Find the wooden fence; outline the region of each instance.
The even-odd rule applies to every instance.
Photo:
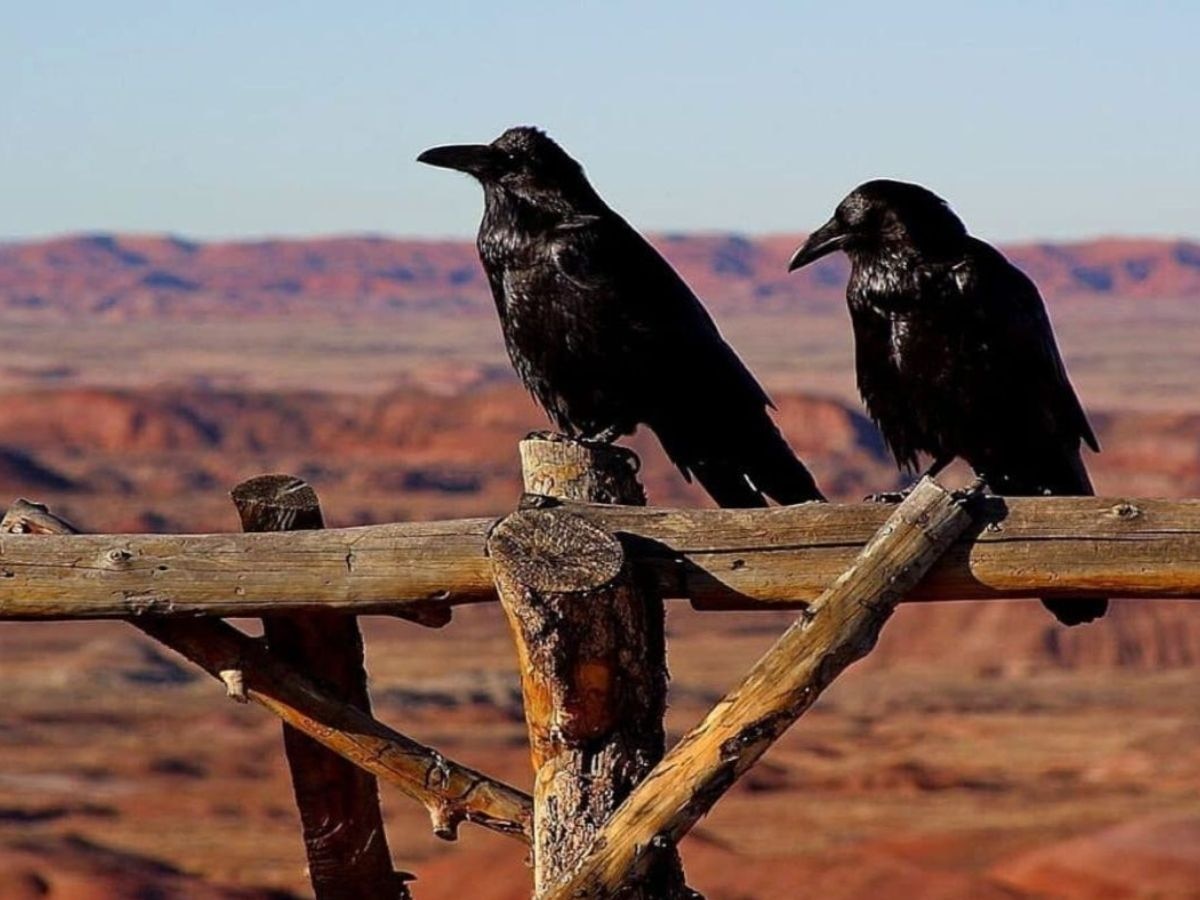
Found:
[[[534,898],[683,898],[699,896],[687,886],[676,844],[845,667],[868,652],[898,602],[1031,597],[1200,598],[1200,502],[1102,498],[993,498],[974,490],[952,493],[927,478],[899,506],[816,504],[757,510],[646,509],[635,457],[625,449],[538,437],[520,444],[526,493],[517,511],[505,517],[325,530],[315,492],[290,476],[261,476],[232,491],[245,533],[192,535],[84,535],[38,504],[17,500],[0,523],[0,619],[120,618],[183,655],[219,680],[233,700],[255,702],[279,716],[317,900],[396,900],[410,896],[409,875],[393,871],[378,800],[379,780],[426,806],[435,835],[453,841],[465,820],[531,844]],[[444,756],[372,717],[357,614],[389,614],[435,628],[449,623],[454,605],[498,601],[507,613],[521,676],[535,781],[532,796]],[[669,752],[663,725],[667,689],[663,602],[687,598],[697,609],[798,609],[798,618],[750,672]],[[252,638],[220,618],[262,617],[265,635]]]

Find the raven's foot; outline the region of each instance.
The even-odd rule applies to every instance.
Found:
[[[615,443],[616,437],[621,436],[618,434],[609,439],[604,436],[582,438],[581,443],[605,454],[609,454],[624,460],[632,469],[635,473],[640,471],[641,461],[637,454],[629,448]]]
[[[622,435],[623,431],[619,426],[610,426],[595,433],[581,436],[581,440],[586,443],[601,444],[608,445],[612,444]]]
[[[227,668],[219,671],[219,678],[225,685],[228,697],[236,702],[245,704],[249,701],[246,691],[244,673],[241,668]]]
[[[977,475],[973,482],[962,492],[966,495],[981,495],[985,493],[994,493],[991,489],[986,477]]]
[[[869,494],[864,498],[864,502],[875,503],[894,504],[898,504],[904,501],[912,491],[912,487],[899,491],[882,492]]]
[[[563,442],[572,440],[571,436],[558,432],[548,430],[530,431],[525,438],[527,440],[539,440],[551,442]]]

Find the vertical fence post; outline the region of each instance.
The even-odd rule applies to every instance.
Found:
[[[536,782],[534,794],[535,897],[569,875],[612,812],[664,754],[667,679],[663,600],[636,586],[616,540],[575,517],[550,516],[548,511],[526,509],[499,523],[489,542],[497,586],[516,643]],[[537,437],[521,442],[525,492],[550,498],[643,505],[646,497],[636,477],[636,456],[618,447]],[[668,844],[627,897],[666,900],[696,896],[686,888],[677,851]],[[552,555],[584,570],[612,564],[615,577],[598,589],[581,591],[546,589],[547,580],[529,577],[541,557]],[[571,573],[561,570],[557,580],[566,585]]]
[[[283,726],[284,744],[302,824],[310,878],[317,900],[407,900],[410,896],[402,875],[393,871],[380,808],[376,778],[287,724]],[[341,700],[369,713],[370,709],[361,635],[355,617],[316,610],[297,616],[274,616],[263,619],[264,633],[271,654],[301,670]],[[325,526],[315,490],[302,480],[288,475],[263,475],[244,482],[233,488],[232,497],[245,531],[280,531],[320,529]]]

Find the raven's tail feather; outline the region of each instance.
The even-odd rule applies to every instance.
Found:
[[[808,469],[797,457],[773,423],[766,418],[767,429],[757,428],[752,433],[737,433],[735,445],[697,451],[696,442],[678,442],[666,437],[663,442],[669,456],[686,472],[690,472],[720,506],[727,508],[753,508],[767,506],[766,496],[783,505],[825,500]],[[676,452],[683,443],[687,452]]]
[[[753,484],[779,504],[786,505],[826,500],[809,470],[796,455],[776,428],[773,436],[756,447],[756,452],[748,464],[747,474]]]
[[[1056,460],[1057,464],[1052,471],[1041,471],[1034,477],[1019,478],[1015,477],[1001,478],[994,483],[988,478],[989,486],[997,493],[1014,495],[1094,496],[1095,491],[1078,450]],[[1108,600],[1104,598],[1078,597],[1042,598],[1043,605],[1062,625],[1071,626],[1092,622],[1104,616],[1108,608]],[[1044,459],[1052,459],[1048,453]]]
[[[762,492],[749,482],[745,473],[736,466],[725,463],[700,462],[689,466],[691,473],[718,505],[723,508],[752,508],[765,507],[767,503]]]
[[[1088,623],[1100,618],[1108,611],[1108,599],[1101,599],[1074,597],[1054,599],[1043,598],[1042,602],[1045,607],[1062,625],[1071,626]]]

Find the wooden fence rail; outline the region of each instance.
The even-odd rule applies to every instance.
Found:
[[[318,609],[356,613],[431,614],[457,604],[496,600],[486,541],[496,519],[478,518],[428,523],[406,523],[276,534],[5,536],[0,540],[0,619],[126,618],[147,615],[259,616]],[[1200,501],[1109,498],[991,499],[972,530],[958,541],[905,601],[982,600],[1054,595],[1200,599]],[[617,537],[633,565],[665,598],[688,598],[700,609],[753,609],[799,607],[815,599],[847,568],[892,510],[883,504],[817,504],[758,510],[676,510],[563,503],[555,513],[580,516]]]

